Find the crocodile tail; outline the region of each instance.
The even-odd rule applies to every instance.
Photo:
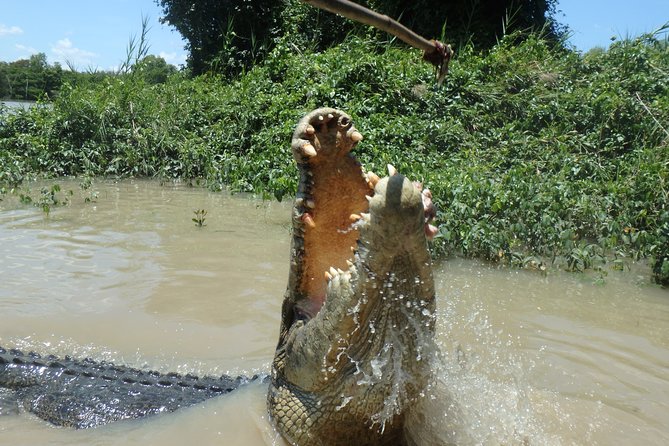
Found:
[[[16,390],[17,400],[23,408],[56,425],[83,428],[93,427],[118,420],[138,418],[154,414],[169,412],[196,404],[208,399],[231,392],[246,383],[259,378],[233,377],[225,375],[218,377],[201,377],[171,373],[166,374],[86,359],[59,358],[52,356],[43,357],[33,352],[27,354],[15,349],[6,350],[0,347],[0,387]]]

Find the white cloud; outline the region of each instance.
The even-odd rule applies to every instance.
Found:
[[[186,65],[186,58],[185,54],[178,54],[175,52],[168,53],[161,51],[158,55],[163,58],[167,63],[175,65]]]
[[[20,27],[16,26],[12,26],[8,27],[3,24],[0,24],[0,36],[16,34],[21,34],[24,32],[23,31]]]
[[[32,47],[20,44],[14,44],[15,48],[20,51],[28,55],[32,55],[40,52],[36,49]]]
[[[51,50],[54,60],[64,65],[71,64],[78,68],[85,68],[95,65],[94,60],[99,56],[95,53],[75,47],[68,37],[55,42],[57,43],[51,46]]]

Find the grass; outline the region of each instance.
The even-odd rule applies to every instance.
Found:
[[[617,269],[636,259],[649,258],[658,282],[669,282],[669,53],[666,43],[650,36],[616,42],[607,50],[582,54],[551,46],[534,34],[521,41],[511,34],[485,55],[460,47],[444,87],[435,86],[432,69],[421,63],[416,52],[353,38],[323,53],[295,54],[290,45],[279,44],[267,59],[232,82],[206,76],[190,79],[175,74],[165,84],[147,85],[141,79],[121,76],[104,80],[100,85],[64,88],[50,107],[40,107],[2,118],[0,129],[0,185],[11,186],[32,175],[61,176],[142,176],[196,180],[214,189],[225,187],[281,199],[296,192],[297,171],[290,159],[289,143],[293,127],[303,114],[321,105],[342,108],[352,115],[365,138],[356,154],[369,169],[384,172],[387,162],[431,188],[439,207],[440,233],[433,248],[438,255],[458,254],[543,270],[550,265],[577,271],[601,267],[606,263]]]

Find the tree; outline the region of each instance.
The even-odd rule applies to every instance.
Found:
[[[488,48],[494,45],[504,34],[519,30],[543,30],[548,38],[558,39],[563,31],[557,23],[553,21],[557,0],[453,0],[449,1],[429,0],[416,0],[409,2],[398,0],[369,0],[370,7],[399,20],[404,25],[430,37],[439,37],[443,29],[448,40],[454,43],[463,42],[470,42],[479,48]]]
[[[177,72],[177,68],[173,65],[167,63],[164,58],[153,55],[148,55],[141,60],[136,64],[132,66],[132,72],[140,75],[144,81],[150,84],[155,84],[164,83],[170,75]]]
[[[42,72],[48,68],[47,58],[45,53],[36,53],[38,54],[31,55],[28,61],[28,65],[31,71],[38,73],[38,72]]]
[[[11,98],[11,86],[9,80],[9,64],[5,62],[0,62],[0,99],[7,98]]]
[[[44,93],[46,93],[46,77],[48,66],[46,55],[43,53],[38,53],[33,55],[28,59],[25,71],[24,72],[21,81],[25,82],[24,99],[34,100],[40,97]]]
[[[236,73],[265,55],[269,46],[270,36],[274,28],[274,17],[283,2],[272,0],[155,0],[163,9],[164,16],[160,21],[174,26],[188,42],[186,48],[189,53],[187,63],[193,74],[197,75],[211,70],[226,74]]]
[[[62,69],[58,63],[53,66],[48,65],[45,53],[38,53],[27,59],[21,59],[10,63],[0,62],[0,97],[12,99],[35,100],[41,98],[43,95],[52,96],[56,93],[62,83]]]
[[[357,25],[345,19],[305,4],[298,0],[156,0],[163,10],[162,22],[174,26],[188,42],[186,48],[189,52],[188,65],[194,75],[210,71],[226,74],[235,74],[264,57],[280,38],[287,38],[294,47],[321,50],[340,42],[351,32],[362,32],[371,37],[368,28]],[[408,2],[401,0],[359,0],[360,4],[387,15],[427,38],[443,38],[444,41],[457,44],[470,42],[479,49],[491,48],[504,34],[517,30],[543,30],[547,37],[557,40],[564,31],[553,20],[557,0],[418,0]],[[383,40],[388,37],[377,32]]]

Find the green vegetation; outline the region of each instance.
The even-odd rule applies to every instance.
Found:
[[[538,269],[552,265],[572,270],[602,268],[603,262],[620,269],[631,260],[650,258],[658,282],[669,281],[669,53],[666,42],[650,36],[617,42],[608,49],[581,55],[554,45],[534,34],[522,38],[512,33],[484,55],[468,47],[460,48],[444,86],[435,86],[431,68],[419,61],[419,54],[386,43],[350,37],[340,45],[319,53],[297,53],[290,41],[279,41],[263,61],[232,81],[210,75],[190,79],[179,73],[171,75],[164,84],[151,84],[140,76],[109,77],[94,85],[65,86],[50,106],[0,117],[0,185],[11,187],[30,175],[133,176],[198,179],[210,187],[252,192],[280,199],[295,192],[298,171],[290,160],[289,144],[293,126],[305,112],[320,106],[334,106],[350,112],[365,138],[355,152],[367,168],[384,174],[386,162],[430,187],[439,207],[440,233],[433,248],[438,255],[459,254]]]
[[[18,194],[20,202],[26,205],[33,205],[40,208],[44,213],[47,218],[50,214],[52,207],[65,206],[70,203],[70,198],[73,194],[72,190],[67,191],[65,199],[60,197],[61,188],[58,184],[54,184],[50,187],[43,186],[39,189],[39,197],[34,200],[29,191],[22,191],[18,189],[13,191]],[[7,191],[4,187],[0,192],[0,195],[7,193]]]
[[[63,78],[64,72],[59,64],[48,65],[45,53],[39,53],[32,56],[28,59],[24,59],[9,63],[5,62],[0,62],[0,98],[7,99],[35,100],[40,98],[45,95],[49,97],[53,96],[63,82]]]
[[[196,227],[202,228],[200,227],[206,226],[205,222],[207,218],[205,218],[208,212],[204,209],[198,209],[193,211],[193,212],[195,216],[191,220],[195,223]]]
[[[129,59],[125,61],[119,72],[109,72],[93,70],[86,72],[77,72],[72,66],[70,70],[63,70],[59,63],[48,65],[45,53],[39,53],[28,58],[19,60],[9,63],[0,61],[0,99],[33,101],[54,98],[58,95],[63,85],[75,86],[92,85],[98,84],[107,78],[112,78],[122,74],[126,75],[131,74],[136,77],[140,77],[148,84],[166,83],[167,78],[177,72],[177,67],[167,64],[162,57],[143,54],[141,58],[135,60]]]

